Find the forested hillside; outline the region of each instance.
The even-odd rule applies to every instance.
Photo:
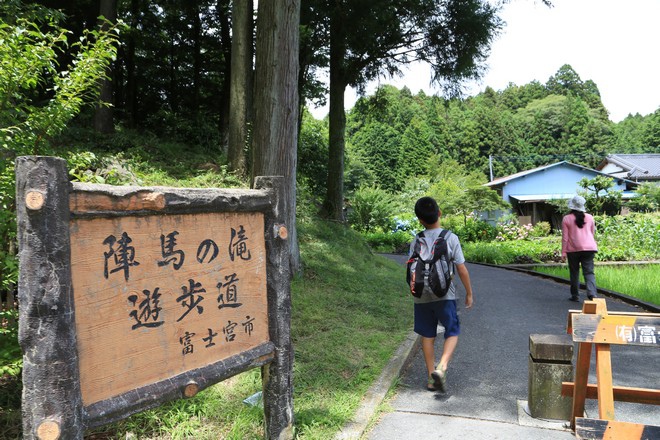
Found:
[[[361,98],[349,113],[347,125],[348,175],[360,180],[360,184],[375,184],[392,191],[401,190],[412,176],[433,174],[431,168],[438,162],[429,160],[436,154],[441,159],[454,159],[471,171],[480,171],[485,177],[490,175],[489,162],[491,158],[493,177],[500,177],[531,168],[564,160],[593,168],[609,153],[660,153],[660,110],[648,116],[630,115],[619,123],[611,122],[600,98],[597,85],[589,80],[583,81],[570,66],[564,65],[544,84],[536,82],[518,86],[512,84],[500,92],[489,88],[476,96],[462,99],[446,99],[436,96],[428,96],[421,92],[414,96],[407,88],[399,90],[391,86],[382,86],[372,95]]]

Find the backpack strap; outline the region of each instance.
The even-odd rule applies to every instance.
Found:
[[[411,268],[412,264],[419,258],[421,261],[421,254],[420,256],[421,247],[421,243],[420,238],[424,236],[422,231],[415,236],[415,242],[413,246],[413,251],[409,259],[406,264],[407,265],[406,276],[406,280],[409,285],[412,279]]]
[[[408,264],[412,263],[416,258],[421,257],[421,245],[420,238],[424,238],[424,234],[423,231],[415,235],[415,243],[413,246],[413,251],[407,263]]]
[[[441,238],[447,241],[447,236],[452,232],[447,229],[443,229],[434,243],[432,253],[432,262],[434,263],[441,257],[440,253],[435,251],[438,249],[439,243],[439,242]],[[446,243],[448,249],[448,243]]]

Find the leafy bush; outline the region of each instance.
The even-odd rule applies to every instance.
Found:
[[[648,260],[660,258],[660,214],[638,214],[623,216],[595,216],[597,230],[596,237],[599,250],[595,257],[597,261],[619,261]],[[470,261],[497,264],[515,264],[554,261],[560,261],[561,239],[560,235],[537,238],[532,238],[534,229],[523,239],[519,239],[520,229],[509,225],[510,236],[515,238],[507,240],[500,240],[490,243],[465,243],[463,247],[466,258]],[[538,229],[546,230],[547,226],[542,226]]]
[[[626,206],[628,206],[632,211],[639,212],[652,212],[660,210],[660,183],[654,182],[648,182],[640,185],[636,190],[637,196],[629,201]]]
[[[405,214],[398,215],[393,218],[394,225],[393,232],[402,231],[408,231],[412,235],[424,228],[413,213],[407,213]]]
[[[508,222],[506,223],[501,223],[497,225],[497,231],[498,233],[495,239],[498,241],[519,240],[525,240],[531,238],[531,234],[534,227],[530,224],[523,225],[513,222]]]
[[[551,232],[551,226],[549,222],[539,222],[533,226],[531,231],[530,232],[530,236],[533,237],[543,237],[548,236]]]
[[[414,236],[410,232],[402,231],[395,232],[376,232],[362,234],[372,250],[379,253],[408,253],[410,242],[412,241]]]
[[[441,218],[441,223],[442,227],[450,230],[457,235],[462,242],[489,241],[495,239],[497,232],[496,228],[485,221],[479,219],[472,215],[465,217],[459,216],[450,216]]]
[[[560,261],[560,241],[559,237],[548,237],[543,239],[510,241],[502,241],[469,243],[463,244],[463,249],[465,257],[468,261],[489,263],[492,264],[522,264],[552,261]]]
[[[600,214],[616,215],[620,212],[621,204],[621,191],[613,190],[614,182],[613,178],[600,175],[592,179],[583,178],[577,183],[587,191],[579,192],[586,200],[586,206],[588,211],[593,213]]]
[[[644,260],[660,258],[660,214],[648,214],[634,213],[627,216],[594,216],[597,229],[597,240],[599,247],[598,260],[605,260],[604,255],[608,253],[613,260]]]
[[[374,185],[369,187],[362,187],[355,191],[351,199],[350,207],[348,213],[348,220],[352,227],[358,231],[362,232],[387,231],[393,229],[393,197],[386,191]]]

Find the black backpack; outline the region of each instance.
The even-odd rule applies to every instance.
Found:
[[[454,273],[454,265],[449,256],[447,241],[447,236],[451,232],[445,229],[440,234],[433,244],[432,255],[430,260],[423,260],[420,254],[424,232],[421,232],[417,235],[412,254],[407,263],[407,282],[411,289],[411,293],[417,298],[421,297],[423,291],[426,285],[437,297],[441,298],[445,296],[450,288]]]

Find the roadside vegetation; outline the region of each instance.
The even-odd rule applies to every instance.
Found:
[[[660,292],[657,287],[660,286],[660,264],[651,264],[645,265],[619,265],[613,266],[597,265],[595,269],[597,287],[610,290],[634,297],[646,302],[660,305]],[[567,267],[547,267],[539,266],[533,268],[533,270],[562,278],[569,279],[569,272]]]
[[[660,259],[660,213],[634,213],[626,216],[618,215],[614,216],[600,215],[595,216],[597,230],[596,237],[600,251],[596,255],[596,261],[604,262],[611,261],[647,261]],[[561,255],[561,231],[534,234],[534,228],[513,224],[498,224],[496,229],[504,231],[515,231],[502,239],[489,241],[469,241],[463,246],[466,257],[469,261],[493,264],[525,264],[559,262]],[[524,229],[530,229],[530,233],[526,234]]]

